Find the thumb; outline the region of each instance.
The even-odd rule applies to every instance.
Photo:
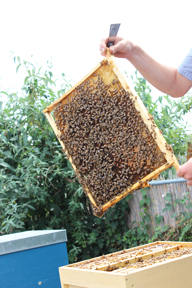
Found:
[[[120,51],[122,47],[121,41],[120,43],[119,41],[118,43],[114,45],[109,48],[111,53],[114,54],[117,52],[121,52]]]
[[[119,45],[117,44],[112,46],[109,48],[109,49],[112,54],[114,54],[119,51]]]

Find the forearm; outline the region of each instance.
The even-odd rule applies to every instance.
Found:
[[[159,90],[171,96],[176,97],[180,97],[184,95],[190,88],[191,82],[181,75],[178,72],[176,68],[168,67],[163,65],[159,63],[149,56],[146,52],[142,50],[139,46],[134,45],[131,51],[126,58],[130,61],[146,80]]]
[[[110,52],[116,57],[125,58],[131,62],[134,66],[142,75],[145,79],[155,87],[161,91],[173,97],[180,97],[186,94],[192,86],[192,81],[183,76],[178,72],[176,68],[172,68],[161,64],[156,61],[152,58],[144,51],[138,46],[134,44],[129,40],[125,40],[120,37],[116,37],[115,44],[109,48]],[[106,45],[108,41],[108,38],[106,38],[101,41],[100,48],[102,56],[106,56]]]

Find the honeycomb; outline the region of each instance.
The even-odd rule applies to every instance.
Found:
[[[74,268],[95,270],[111,272],[121,274],[127,274],[132,271],[138,269],[149,266],[159,263],[166,263],[168,260],[175,259],[182,257],[186,255],[192,255],[192,248],[188,245],[184,245],[180,243],[176,244],[164,244],[156,243],[158,244],[153,244],[149,246],[143,247],[138,247],[106,255],[81,262],[69,265],[67,266]]]
[[[105,73],[111,77],[101,77],[103,76],[99,69],[93,73],[83,82],[75,88],[73,92],[69,94],[67,98],[60,102],[54,110],[54,117],[57,128],[60,132],[60,139],[63,143],[68,156],[72,159],[78,179],[85,193],[90,192],[97,206],[93,208],[95,215],[99,216],[102,206],[131,187],[134,183],[138,182],[142,183],[143,178],[166,163],[164,153],[160,151],[155,140],[155,130],[150,131],[135,106],[137,99],[131,92],[125,90],[114,73],[112,74],[111,69],[109,65],[105,66]],[[152,118],[151,121],[151,127],[156,126]]]
[[[170,252],[167,252],[159,256],[153,257],[152,257],[149,259],[143,260],[141,259],[140,261],[133,263],[128,264],[121,268],[115,270],[114,273],[127,274],[133,270],[142,268],[154,265],[154,264],[163,263],[167,263],[165,262],[171,259],[176,259],[182,257],[186,255],[192,255],[192,248],[185,248],[183,247],[178,250]]]
[[[108,266],[113,264],[111,263],[120,262],[134,257],[141,256],[148,253],[153,253],[160,250],[169,248],[174,246],[171,244],[154,244],[149,246],[143,247],[139,247],[133,248],[110,254],[101,256],[101,257],[90,259],[92,260],[86,260],[86,261],[68,265],[68,267],[72,267],[76,268],[85,269],[99,270],[99,267],[104,266],[102,265]]]

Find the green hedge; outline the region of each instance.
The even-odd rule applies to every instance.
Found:
[[[67,229],[69,258],[70,262],[78,261],[130,247],[146,243],[149,241],[146,218],[142,225],[132,230],[128,229],[127,221],[129,212],[128,200],[131,196],[127,197],[108,210],[102,219],[93,216],[89,201],[83,192],[75,176],[73,169],[63,153],[60,145],[42,111],[46,107],[61,95],[71,86],[63,75],[63,86],[57,92],[50,65],[45,69],[37,69],[34,64],[25,61],[21,62],[19,57],[14,59],[18,62],[17,71],[22,64],[26,69],[27,74],[22,89],[17,93],[0,92],[7,98],[5,105],[1,105],[0,112],[0,229],[0,235],[34,229]],[[177,106],[166,97],[169,104],[161,105],[161,98],[153,104],[149,89],[144,79],[137,77],[136,88],[149,110],[155,117],[157,123],[165,134],[169,142],[174,142],[174,149],[178,153],[178,141],[182,142],[184,148],[188,139],[184,126],[176,124],[191,106],[191,100],[187,98]],[[176,116],[170,115],[169,108],[171,104],[176,112]],[[160,237],[165,234],[168,230],[158,232]],[[179,151],[182,155],[186,150]]]

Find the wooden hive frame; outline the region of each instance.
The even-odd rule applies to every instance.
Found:
[[[179,164],[176,158],[173,153],[172,148],[166,142],[161,132],[155,124],[152,116],[148,112],[148,111],[134,89],[132,88],[127,77],[124,77],[122,72],[116,61],[115,57],[108,52],[107,57],[101,62],[89,73],[79,82],[62,96],[49,106],[43,111],[56,135],[72,166],[77,175],[79,172],[66,148],[64,143],[60,140],[61,133],[57,127],[55,121],[50,113],[60,104],[65,105],[70,98],[75,96],[74,95],[77,87],[84,83],[94,75],[94,73],[98,73],[105,81],[106,85],[109,83],[116,77],[121,85],[125,91],[129,92],[130,97],[133,101],[136,109],[140,114],[143,120],[155,141],[159,149],[164,155],[166,163],[162,165],[158,168],[139,181],[135,183],[120,194],[106,202],[102,207],[98,207],[95,200],[93,196],[86,185],[84,185],[84,191],[90,199],[92,206],[100,211],[96,216],[102,216],[105,210],[112,206],[122,199],[135,190],[140,188],[149,186],[147,182],[152,179],[155,179],[160,173],[173,165],[177,171],[179,168]]]
[[[153,245],[163,245],[167,244],[168,248],[159,249],[156,251],[152,249],[152,252],[129,258],[129,257],[124,261],[115,262],[110,264],[113,269],[107,271],[107,266],[99,267],[88,269],[82,269],[77,266],[88,263],[88,265],[94,261],[99,261],[100,259],[104,259],[104,256],[99,257],[62,267],[59,268],[60,278],[62,288],[140,288],[171,288],[169,287],[179,288],[183,287],[190,288],[192,280],[191,272],[192,258],[192,254],[187,254],[183,253],[181,257],[174,255],[165,260],[160,261],[157,263],[140,268],[134,268],[129,271],[117,270],[117,268],[122,267],[128,263],[134,263],[152,259],[156,257],[167,257],[166,254],[175,251],[174,253],[178,253],[184,249],[190,249],[190,253],[192,252],[192,242],[166,242],[162,241],[153,243],[107,255],[105,256],[110,257],[112,254],[112,258],[121,253],[135,252],[139,247],[143,249],[153,247]]]

